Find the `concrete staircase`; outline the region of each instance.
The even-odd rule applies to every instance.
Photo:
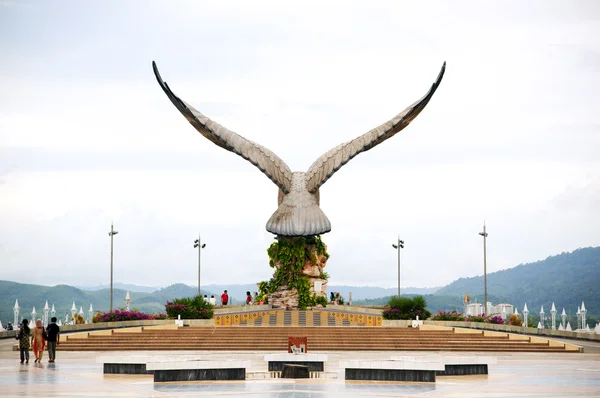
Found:
[[[268,351],[287,351],[288,336],[306,336],[308,340],[308,351],[358,351],[362,350],[379,351],[453,351],[516,352],[575,352],[572,347],[533,337],[496,332],[469,330],[426,330],[415,328],[383,327],[288,327],[284,326],[258,327],[223,326],[217,327],[183,327],[175,328],[170,324],[168,329],[150,328],[138,328],[98,332],[63,337],[58,349],[64,351],[116,351],[161,350]]]

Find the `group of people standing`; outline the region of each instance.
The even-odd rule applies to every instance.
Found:
[[[28,320],[24,318],[22,325],[16,337],[19,341],[20,355],[20,364],[29,363],[29,349],[32,348],[35,356],[35,363],[39,363],[42,361],[43,353],[46,348],[46,342],[49,355],[49,363],[54,363],[56,356],[56,348],[60,341],[60,327],[56,324],[57,318],[53,316],[49,325],[44,329],[42,321],[38,319],[33,329],[30,329]]]

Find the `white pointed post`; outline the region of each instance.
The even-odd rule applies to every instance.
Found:
[[[60,327],[64,326],[62,324],[62,320],[58,320],[58,326]]]
[[[48,324],[48,314],[50,310],[48,303],[48,302],[46,299],[45,305],[43,309],[43,324],[45,328]]]
[[[566,327],[566,319],[567,315],[565,310],[563,307],[563,310],[561,314],[561,325],[563,329]]]
[[[89,323],[92,323],[93,317],[93,309],[92,304],[90,304],[89,315]]]
[[[13,306],[14,316],[14,320],[13,324],[14,328],[18,328],[19,322],[19,312],[20,308],[19,306],[18,299],[16,299],[15,304],[14,308]]]
[[[75,315],[77,312],[77,310],[74,301],[72,307],[70,311],[71,311],[72,319],[72,324],[74,325],[76,324]]]
[[[585,329],[587,326],[586,317],[587,311],[585,307],[584,303],[582,300],[581,313],[581,325],[582,323],[581,329]]]
[[[51,317],[55,317],[56,315],[55,305],[53,303],[51,311]]]
[[[519,316],[520,314],[519,315],[518,310],[516,306],[514,309],[514,315],[515,315]]]
[[[69,316],[68,311],[65,315],[65,324],[68,324],[68,320]]]
[[[557,310],[556,310],[554,302],[552,303],[551,312],[551,316],[552,330],[555,330],[556,328],[556,324],[555,326],[556,320],[556,316]]]
[[[128,290],[125,298],[126,307],[126,311],[129,311],[129,305],[131,301],[130,293]]]
[[[569,321],[568,323],[567,321],[567,325],[565,329],[567,331],[572,331],[572,329]]]
[[[37,313],[35,309],[35,306],[34,306],[31,314],[32,318],[31,324],[35,324],[36,318]]]
[[[544,329],[544,314],[545,314],[543,309],[543,305],[541,306],[540,315],[540,323],[537,328]],[[540,325],[541,323],[541,328],[539,327]]]
[[[581,324],[581,310],[579,306],[578,305],[577,314],[576,312],[577,320],[577,325],[576,329],[579,329]]]
[[[528,327],[528,316],[529,310],[528,312],[527,304],[525,303],[523,311],[524,321],[524,327]]]
[[[80,314],[81,316],[84,320],[84,324],[85,322],[85,318],[83,308],[84,307],[80,306],[79,316]]]

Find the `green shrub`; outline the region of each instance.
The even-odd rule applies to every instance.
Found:
[[[412,319],[416,319],[417,315],[421,319],[427,319],[432,315],[426,308],[426,300],[421,296],[416,296],[412,298],[404,297],[392,296],[387,304],[388,308],[383,311],[383,319],[401,319],[405,320]]]
[[[326,297],[321,296],[317,296],[315,300],[315,305],[319,304],[323,306],[324,307],[326,307],[328,302]]]
[[[182,319],[212,319],[214,307],[209,302],[205,301],[201,295],[196,295],[198,296],[176,299],[171,302],[167,302],[166,307],[165,305],[167,315],[171,318],[176,318],[180,315]]]

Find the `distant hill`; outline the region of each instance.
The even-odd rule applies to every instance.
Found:
[[[493,295],[497,300],[514,304],[520,312],[526,302],[531,314],[538,314],[543,304],[545,312],[548,316],[553,301],[560,314],[564,307],[567,313],[575,314],[579,305],[584,301],[589,317],[600,318],[600,247],[578,249],[570,253],[562,253],[533,263],[521,264],[513,268],[488,274],[487,279],[488,296]],[[466,292],[472,297],[476,295],[483,298],[483,276],[467,278],[461,278],[438,290],[435,295],[443,296],[464,297]]]
[[[114,283],[113,288],[121,289],[132,292],[136,292],[151,293],[161,289],[159,288],[161,287],[143,286],[131,284]],[[106,289],[110,289],[110,285],[104,284],[105,285],[87,286],[76,286],[79,290],[93,291]]]
[[[54,303],[57,318],[64,320],[74,302],[78,311],[82,306],[86,319],[91,303],[94,310],[108,311],[110,306],[110,290],[106,289],[89,291],[66,285],[48,286],[25,284],[8,281],[0,281],[0,319],[5,326],[8,321],[13,321],[13,308],[18,298],[20,309],[20,317],[31,317],[31,313],[34,306],[38,317],[43,316],[43,307],[47,299],[50,309]],[[130,308],[136,308],[141,311],[149,313],[164,313],[166,302],[176,298],[192,296],[197,293],[197,289],[183,284],[177,284],[151,293],[146,293],[130,291],[131,302]],[[125,298],[127,291],[122,289],[113,289],[113,308],[125,308]],[[203,294],[214,294],[203,290]]]
[[[564,253],[533,263],[519,265],[513,268],[488,274],[488,299],[494,303],[507,302],[516,305],[520,313],[526,302],[531,315],[538,314],[542,304],[548,316],[553,301],[560,314],[563,307],[573,320],[578,305],[584,300],[591,323],[600,317],[600,247],[578,249],[571,253]],[[21,316],[29,316],[34,305],[39,317],[43,312],[43,305],[47,299],[50,307],[55,304],[57,316],[63,319],[75,301],[78,310],[82,306],[86,317],[91,303],[95,310],[109,311],[109,288],[86,290],[64,285],[50,287],[5,281],[0,281],[0,319],[4,325],[13,319],[13,307],[16,299],[20,300]],[[483,276],[468,278],[461,278],[442,288],[403,288],[401,293],[411,296],[416,294],[423,295],[428,303],[428,309],[433,312],[456,309],[462,312],[464,296],[467,292],[472,300],[483,301]],[[198,288],[179,283],[161,289],[132,285],[114,285],[114,308],[121,308],[125,306],[124,298],[128,289],[132,298],[131,307],[149,313],[164,312],[165,303],[176,298],[194,296]],[[340,292],[346,299],[351,291],[354,304],[381,305],[387,303],[389,297],[396,293],[396,288],[328,285],[327,292]],[[246,291],[257,291],[256,284],[236,285],[212,285],[202,286],[202,294],[214,294],[218,301],[221,293],[227,289],[234,302],[243,302]],[[144,292],[137,288],[155,289],[151,292]]]

